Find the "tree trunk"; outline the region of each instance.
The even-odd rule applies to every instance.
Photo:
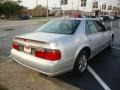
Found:
[[[7,20],[8,20],[10,16],[8,15],[6,16]]]

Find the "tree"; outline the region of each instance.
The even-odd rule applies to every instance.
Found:
[[[6,0],[0,0],[0,3],[4,1]]]
[[[0,2],[0,17],[2,13],[2,4]]]
[[[5,0],[1,2],[0,3],[0,14],[4,14],[8,20],[10,16],[11,15],[16,14],[18,10],[22,9],[23,6],[20,6],[18,2],[14,1]]]
[[[0,0],[0,17],[3,11],[2,9],[3,7],[2,8],[3,1],[4,0]]]
[[[37,5],[34,9],[43,9],[45,8],[41,5]]]

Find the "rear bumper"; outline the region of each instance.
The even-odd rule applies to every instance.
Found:
[[[12,59],[21,64],[27,67],[42,73],[47,75],[50,76],[54,76],[65,72],[70,70],[70,68],[66,68],[66,66],[64,66],[64,63],[60,63],[59,61],[50,61],[42,59],[37,58],[31,55],[21,52],[20,52],[16,50],[12,49],[11,52]]]

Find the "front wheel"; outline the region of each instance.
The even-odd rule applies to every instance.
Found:
[[[85,72],[87,68],[88,62],[87,64],[88,59],[88,55],[87,51],[84,50],[80,52],[76,60],[73,68],[73,72],[79,74],[81,74]]]

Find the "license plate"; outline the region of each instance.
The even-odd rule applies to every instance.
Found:
[[[25,46],[24,48],[24,52],[29,53],[31,53],[31,48],[29,46]]]

